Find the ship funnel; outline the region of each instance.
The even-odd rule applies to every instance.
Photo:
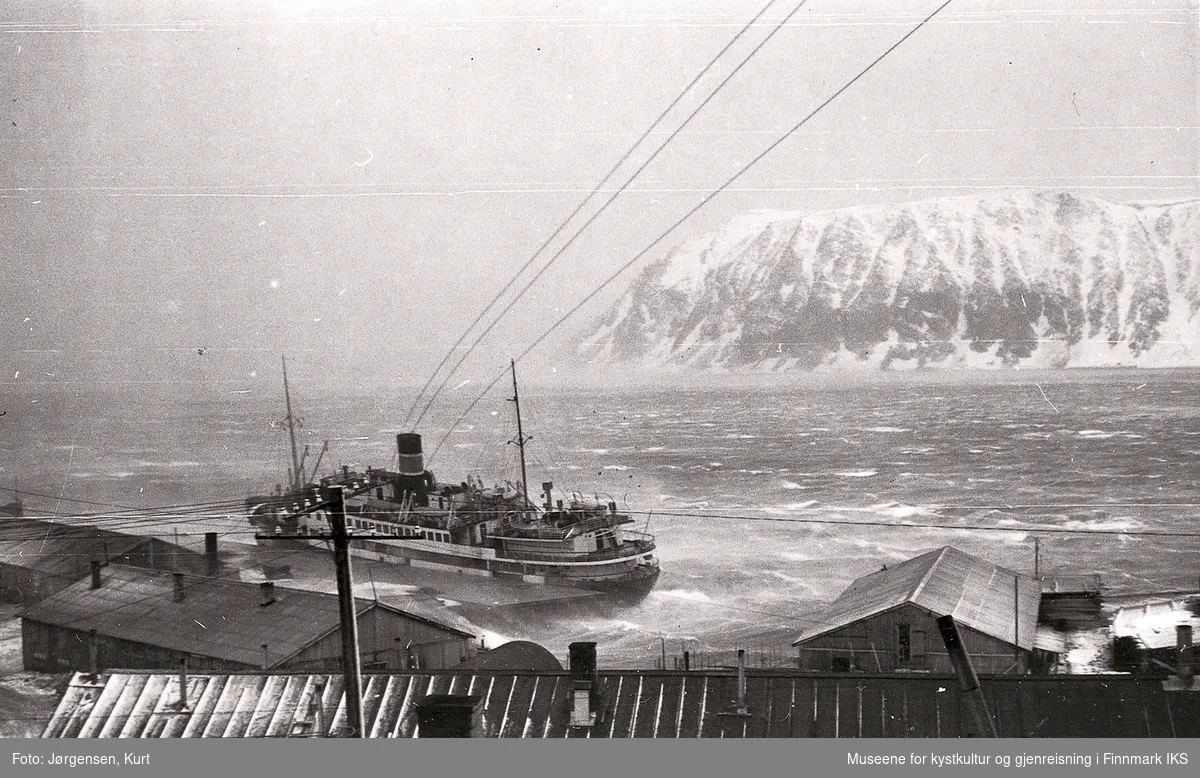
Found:
[[[398,470],[401,475],[420,476],[424,471],[422,444],[421,435],[414,433],[401,433],[396,435],[397,447],[399,459]]]

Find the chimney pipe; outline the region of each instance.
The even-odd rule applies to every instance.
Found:
[[[265,643],[261,644],[262,654],[262,670],[266,671],[269,667],[268,652],[269,644]]]
[[[93,559],[90,566],[91,572],[91,589],[95,590],[101,588],[102,584],[101,573],[102,564],[98,559]]]
[[[1193,632],[1191,625],[1177,625],[1177,638],[1178,658],[1177,663],[1179,680],[1186,685],[1191,685],[1194,673],[1193,666],[1193,650],[1192,646]]]
[[[737,654],[737,713],[742,714],[747,713],[745,662],[745,649],[738,649]]]
[[[180,602],[184,600],[184,574],[176,571],[173,575],[174,580],[173,601]]]
[[[204,536],[204,552],[207,563],[207,571],[210,576],[216,575],[219,570],[217,536],[217,532],[206,532]]]
[[[549,511],[552,507],[552,499],[553,481],[542,482],[542,490],[545,496],[545,509]]]
[[[574,642],[569,645],[569,668],[572,679],[585,680],[591,681],[595,679],[597,669],[596,642]]]
[[[596,642],[574,642],[569,645],[569,669],[571,681],[571,706],[570,727],[587,727],[594,724],[596,717],[595,710],[597,684],[596,680]]]
[[[428,695],[415,703],[418,720],[417,738],[466,738],[482,736],[482,714],[481,707],[482,695],[447,695]]]
[[[260,606],[263,607],[268,606],[275,602],[275,584],[269,580],[260,584],[261,599]]]
[[[179,681],[180,694],[179,701],[179,708],[183,710],[187,709],[188,703],[188,680],[187,676],[188,662],[187,654],[183,654],[180,658]]]
[[[98,659],[97,632],[95,629],[90,629],[88,635],[88,660],[89,672],[93,679],[98,675],[99,666]]]

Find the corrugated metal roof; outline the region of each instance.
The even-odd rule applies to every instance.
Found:
[[[102,569],[102,587],[92,590],[89,577],[32,606],[22,614],[23,618],[82,631],[94,629],[100,634],[201,656],[212,657],[259,667],[263,661],[262,644],[267,643],[267,665],[273,667],[337,628],[340,624],[337,595],[274,586],[274,603],[261,606],[260,585],[207,577],[184,575],[184,600],[174,601],[174,579],[171,573],[114,565]],[[359,599],[356,608],[360,615],[372,607],[380,607],[466,637],[472,635],[429,618],[413,615],[394,607]]]
[[[1034,643],[1034,647],[1038,649],[1058,654],[1063,654],[1067,653],[1066,635],[1058,630],[1045,625],[1038,625]]]
[[[1134,637],[1146,648],[1153,649],[1174,648],[1177,644],[1177,626],[1191,625],[1195,634],[1200,632],[1200,614],[1194,610],[1194,598],[1175,598],[1166,600],[1145,603],[1118,609],[1113,617],[1112,634],[1116,637]]]
[[[1043,592],[1047,594],[1099,594],[1102,590],[1100,574],[1091,574],[1089,575],[1066,575],[1044,576],[1040,579]]]
[[[151,542],[166,543],[147,536],[129,535],[99,528],[92,525],[58,523],[22,518],[10,518],[0,521],[0,564],[28,569],[44,574],[74,580],[87,571],[93,558],[117,558]],[[192,551],[180,549],[181,553],[201,558]]]
[[[814,638],[907,603],[915,604],[938,616],[952,615],[959,624],[1026,649],[1033,647],[1041,594],[1041,584],[1032,578],[998,566],[950,546],[946,546],[862,577],[854,581],[820,617],[820,622],[800,635],[792,645],[798,645]]]
[[[628,672],[599,674],[599,718],[594,728],[570,728],[569,673],[443,672],[366,675],[362,707],[369,737],[413,737],[418,727],[414,703],[429,694],[470,694],[482,697],[483,737],[544,738],[579,737],[621,738],[770,737],[951,737],[968,735],[973,717],[954,677],[920,675],[806,674],[795,671],[749,671],[747,679],[748,716],[732,713],[737,681],[733,672]],[[45,731],[43,737],[254,737],[335,736],[347,731],[341,675],[204,674],[188,676],[187,707],[181,711],[178,675],[146,673],[115,673],[90,682],[85,674],[75,674]],[[1128,676],[999,676],[980,679],[984,695],[1001,737],[1200,737],[1200,694],[1164,692],[1158,680]]]

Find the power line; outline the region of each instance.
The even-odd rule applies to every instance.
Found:
[[[414,425],[419,425],[434,401],[464,361],[525,293],[574,242],[615,200],[629,185],[723,88],[741,69],[786,23],[808,0],[802,1],[752,49],[713,90],[653,152],[573,235],[557,251],[459,357],[442,383],[424,405]],[[434,373],[440,370],[467,335],[517,279],[604,185],[677,104],[684,98],[712,67],[747,30],[751,28],[774,1],[770,0],[754,18],[736,34],[692,80],[654,121],[564,222],[555,231],[485,308],[447,354]],[[426,387],[434,380],[432,375]]]
[[[939,530],[1037,533],[1051,534],[1155,537],[1200,538],[1200,532],[1160,530],[1106,529],[1095,528],[1083,529],[1040,525],[1004,526],[969,526],[915,522],[909,523],[900,523],[884,521],[810,518],[795,518],[709,513],[692,513],[655,510],[651,511],[630,511],[631,514],[692,518],[790,524],[851,526],[896,529],[935,529]]]
[[[561,325],[633,265],[706,204],[710,199],[723,191],[743,175],[763,158],[792,135],[871,70],[881,61],[918,31],[953,0],[946,0],[941,5],[801,120],[772,143],[675,222],[559,319],[515,359],[519,361],[542,342]],[[483,391],[452,424],[430,455],[431,462],[444,442],[457,424],[506,374],[503,370]]]

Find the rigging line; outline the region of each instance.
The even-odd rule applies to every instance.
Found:
[[[775,1],[768,0],[767,4],[719,51],[659,115],[645,132],[636,140],[596,186],[513,276],[480,313],[446,354],[422,389],[405,418],[405,425],[420,401],[421,396],[432,383],[438,373],[475,327],[536,259],[582,210],[683,98],[694,88],[725,53],[752,27]],[[703,102],[692,111],[678,128],[670,134],[638,168],[551,258],[517,294],[492,323],[488,325],[462,354],[442,382],[425,403],[413,426],[418,426],[435,400],[467,357],[513,306],[555,261],[608,207],[742,67],[808,0],[802,1],[743,59]]]
[[[912,29],[872,61],[856,75],[728,179],[697,204],[590,293],[579,303],[568,311],[517,357],[515,361],[519,361],[542,342],[561,325],[621,275],[718,194],[735,182],[753,166],[782,143],[871,70],[881,61],[923,27],[953,0],[946,0]],[[438,450],[461,420],[504,376],[507,371],[501,371],[451,425],[431,454],[430,461],[436,456]]]

